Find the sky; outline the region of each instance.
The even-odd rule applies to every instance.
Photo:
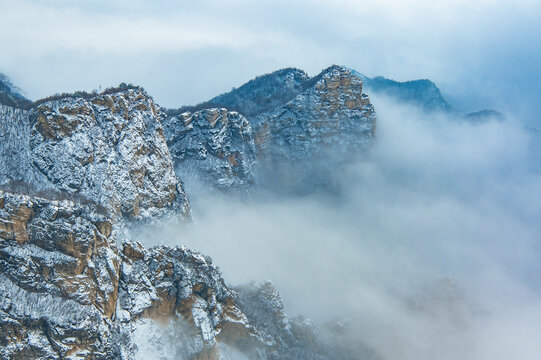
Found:
[[[94,0],[69,1],[65,0],[0,0],[0,37],[2,44],[0,71],[6,74],[33,100],[59,92],[100,89],[126,82],[143,85],[161,106],[172,108],[199,102],[236,87],[258,75],[289,66],[301,68],[313,75],[333,64],[345,65],[369,76],[381,75],[398,80],[429,78],[435,82],[453,105],[464,111],[492,108],[518,116],[536,124],[536,114],[541,96],[541,2],[533,0],[430,1],[426,0],[338,0],[332,1],[312,0],[230,0],[175,1],[125,0],[114,1]]]

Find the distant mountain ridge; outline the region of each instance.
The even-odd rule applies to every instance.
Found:
[[[302,70],[290,67],[259,76],[238,87],[199,104],[184,106],[178,109],[170,109],[166,112],[178,114],[187,111],[191,112],[211,107],[224,107],[247,116],[253,116],[273,108],[292,99],[313,84],[321,74],[311,77]],[[405,104],[413,105],[425,111],[439,111],[451,114],[465,120],[478,122],[492,119],[501,120],[505,115],[495,110],[485,109],[469,113],[463,113],[447,101],[436,84],[428,79],[420,79],[401,82],[381,76],[371,78],[355,70],[347,68],[354,75],[360,78],[364,84],[364,90],[369,96],[371,93],[384,95]]]
[[[385,94],[401,101],[413,104],[429,111],[437,111],[452,112],[456,111],[445,99],[442,95],[438,87],[431,81],[427,79],[414,80],[403,82],[399,82],[379,76],[374,78],[370,78],[364,77],[365,86],[372,91]]]
[[[21,90],[12,84],[8,77],[0,72],[0,104],[11,106],[11,107],[27,109],[32,106],[32,102],[25,97],[25,96],[21,94]]]
[[[402,82],[379,76],[372,78],[368,77],[357,71],[352,70],[350,71],[363,79],[367,93],[382,94],[400,102],[418,107],[425,111],[438,111],[454,115],[465,120],[476,122],[486,121],[491,119],[502,120],[505,116],[501,113],[495,110],[485,109],[469,113],[462,113],[448,102],[442,94],[440,90],[434,82],[428,79],[411,80]]]

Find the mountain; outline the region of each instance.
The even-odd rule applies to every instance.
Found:
[[[32,103],[31,101],[27,99],[21,94],[21,90],[14,86],[6,75],[0,73],[0,104],[7,105],[12,107],[26,109],[30,107]]]
[[[234,191],[247,193],[254,183],[255,150],[254,139],[251,125],[243,115],[226,109],[211,108],[191,113],[187,112],[167,117],[164,121],[164,132],[175,166],[175,172],[192,188],[200,187],[200,193],[209,188],[214,188],[225,191]]]
[[[28,183],[39,189],[84,197],[104,207],[114,214],[130,219],[143,218],[149,219],[164,215],[170,216],[173,208],[179,219],[189,215],[189,202],[180,182],[174,172],[173,165],[160,120],[166,116],[142,88],[113,88],[100,94],[79,94],[55,96],[35,103],[30,110],[21,110],[0,104],[0,133],[2,140],[0,144],[0,184],[8,187],[22,183]]]
[[[224,159],[232,159],[230,155],[218,154],[214,149],[217,143],[236,144],[234,152],[238,155],[234,163],[242,164],[238,171],[230,170],[238,180],[232,181],[222,176],[218,179],[211,179],[207,164],[203,167],[187,165],[190,172],[199,174],[199,178],[206,179],[217,188],[234,187],[238,184],[246,185],[246,178],[253,178],[260,188],[288,193],[303,194],[330,187],[331,175],[341,165],[359,156],[368,149],[375,136],[376,118],[374,109],[367,95],[363,93],[363,81],[345,67],[334,65],[311,78],[299,69],[288,68],[255,78],[238,88],[196,106],[167,111],[166,132],[173,158],[177,158],[187,164],[204,161],[208,164],[216,164],[212,173],[220,174],[229,166]],[[205,149],[189,153],[184,152],[185,146],[175,147],[173,140],[185,135],[185,120],[179,122],[179,116],[188,119],[192,118],[191,112],[200,113],[200,108],[222,106],[233,112],[242,114],[249,122],[251,129],[246,126],[243,133],[227,131],[214,131],[215,136],[195,135],[207,129],[198,122],[189,134],[190,138],[197,137],[199,146]],[[249,150],[255,145],[255,159]],[[231,153],[229,144],[225,151]],[[203,110],[214,112],[219,110]]]
[[[393,98],[406,103],[412,104],[428,111],[437,111],[452,112],[456,111],[443,97],[438,87],[431,81],[426,79],[401,82],[394,81],[380,76],[373,78],[362,76],[367,89],[376,93],[382,93]]]
[[[362,93],[362,81],[345,68],[332,66],[313,78],[294,68],[258,78],[233,94],[220,97],[247,113],[221,108],[164,112],[142,88],[126,84],[97,93],[59,94],[20,107],[14,102],[0,104],[0,358],[27,359],[179,359],[335,359],[334,350],[322,341],[310,320],[287,317],[279,293],[269,282],[229,287],[209,257],[184,247],[156,246],[148,249],[130,239],[134,231],[145,226],[163,226],[163,220],[183,221],[191,219],[190,205],[183,181],[194,175],[207,182],[205,186],[250,192],[274,172],[273,186],[286,178],[276,170],[297,168],[295,175],[308,184],[319,169],[309,163],[321,160],[321,172],[332,171],[343,162],[347,151],[362,156],[374,139],[376,116],[368,97]],[[16,98],[10,84],[9,97]],[[303,191],[310,187],[299,182]]]
[[[272,110],[261,113],[251,118],[255,131],[256,144],[261,165],[258,169],[258,175],[266,186],[274,190],[305,194],[316,190],[331,188],[332,174],[342,165],[358,158],[367,150],[375,138],[376,124],[376,117],[374,109],[367,95],[363,94],[363,81],[344,67],[333,66],[305,82],[303,91],[290,101]]]

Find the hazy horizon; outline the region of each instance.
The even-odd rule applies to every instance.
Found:
[[[286,67],[298,67],[313,75],[333,64],[345,65],[369,76],[383,76],[401,81],[428,78],[438,85],[446,98],[460,110],[466,112],[490,107],[520,117],[530,124],[536,123],[535,114],[541,90],[541,71],[535,71],[541,61],[539,37],[531,36],[541,31],[537,13],[541,13],[541,4],[528,0],[512,1],[504,0],[471,2],[456,0],[436,3],[425,0],[393,1],[364,1],[342,0],[329,3],[321,1],[258,1],[255,7],[251,1],[236,0],[227,2],[211,0],[187,4],[166,0],[158,3],[144,0],[107,2],[103,1],[23,0],[15,2],[0,0],[3,18],[0,28],[3,50],[0,56],[0,72],[4,73],[33,100],[60,92],[89,91],[129,82],[145,87],[160,105],[172,108],[201,102],[240,85],[256,76]]]

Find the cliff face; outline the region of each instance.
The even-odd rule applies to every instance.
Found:
[[[162,246],[146,250],[140,244],[126,241],[118,248],[118,234],[123,233],[122,225],[97,212],[95,206],[78,204],[71,201],[57,201],[0,191],[0,357],[16,359],[145,359],[159,356],[164,359],[221,359],[231,355],[236,359],[263,359],[280,358],[294,346],[302,346],[304,340],[297,338],[285,313],[279,295],[270,284],[233,289],[226,287],[219,271],[208,258],[192,250]]]
[[[189,215],[189,204],[180,182],[176,177],[160,120],[165,117],[159,108],[143,90],[136,88],[108,94],[96,95],[88,98],[72,96],[46,101],[27,111],[15,109],[5,106],[1,108],[2,143],[0,147],[2,182],[6,183],[8,179],[31,183],[41,188],[47,188],[83,196],[105,207],[115,214],[131,219],[148,218],[170,214],[173,209],[179,219]]]
[[[29,182],[33,183],[37,182],[36,175],[33,171],[31,166],[32,162],[32,156],[30,148],[30,135],[29,112],[30,111],[0,104],[0,184],[4,184],[11,179],[24,179]]]
[[[313,188],[329,186],[328,179],[337,167],[360,156],[369,146],[375,137],[376,119],[374,109],[368,97],[362,93],[362,80],[343,67],[333,66],[305,83],[305,90],[291,100],[279,107],[251,118],[251,122],[255,128],[255,141],[258,151],[260,177],[272,187],[283,189],[288,188],[294,192],[309,192]]]
[[[316,188],[328,187],[332,172],[341,165],[361,155],[369,146],[375,137],[376,119],[374,109],[368,97],[363,92],[363,80],[345,67],[332,66],[311,79],[303,72],[296,69],[285,69],[259,77],[236,89],[197,106],[193,109],[209,106],[224,106],[245,115],[253,130],[246,129],[240,136],[238,132],[222,132],[223,136],[220,140],[226,150],[230,143],[236,147],[250,148],[253,141],[257,158],[255,162],[244,150],[242,172],[234,171],[227,181],[218,182],[208,174],[223,172],[224,165],[218,161],[206,161],[206,174],[202,174],[203,179],[208,178],[220,188],[236,187],[238,183],[245,185],[248,172],[262,188],[299,193],[310,192]],[[189,143],[191,148],[212,149],[217,142],[214,136],[208,136],[208,125],[192,126],[187,133],[185,123],[193,116],[188,112],[182,122],[173,110],[167,122],[166,135],[170,142],[172,155],[188,164],[204,157],[210,151],[204,150],[187,152],[184,144]],[[201,110],[195,114],[205,113],[212,110]],[[210,159],[220,158],[215,155]]]
[[[122,252],[123,261],[120,278],[119,309],[117,313],[121,331],[122,353],[127,357],[133,356],[138,359],[144,359],[157,354],[167,359],[185,358],[206,359],[218,358],[220,338],[229,336],[228,340],[254,337],[254,345],[257,340],[241,310],[235,304],[232,293],[225,285],[217,268],[213,266],[210,259],[196,252],[183,248],[170,248],[163,246],[147,250],[137,243],[125,243]]]
[[[214,188],[227,191],[247,192],[250,186],[254,184],[254,175],[255,149],[251,125],[245,117],[236,112],[223,109],[212,108],[191,113],[187,112],[167,117],[164,122],[164,126],[167,142],[174,162],[177,175],[189,184],[204,186],[202,190]]]

